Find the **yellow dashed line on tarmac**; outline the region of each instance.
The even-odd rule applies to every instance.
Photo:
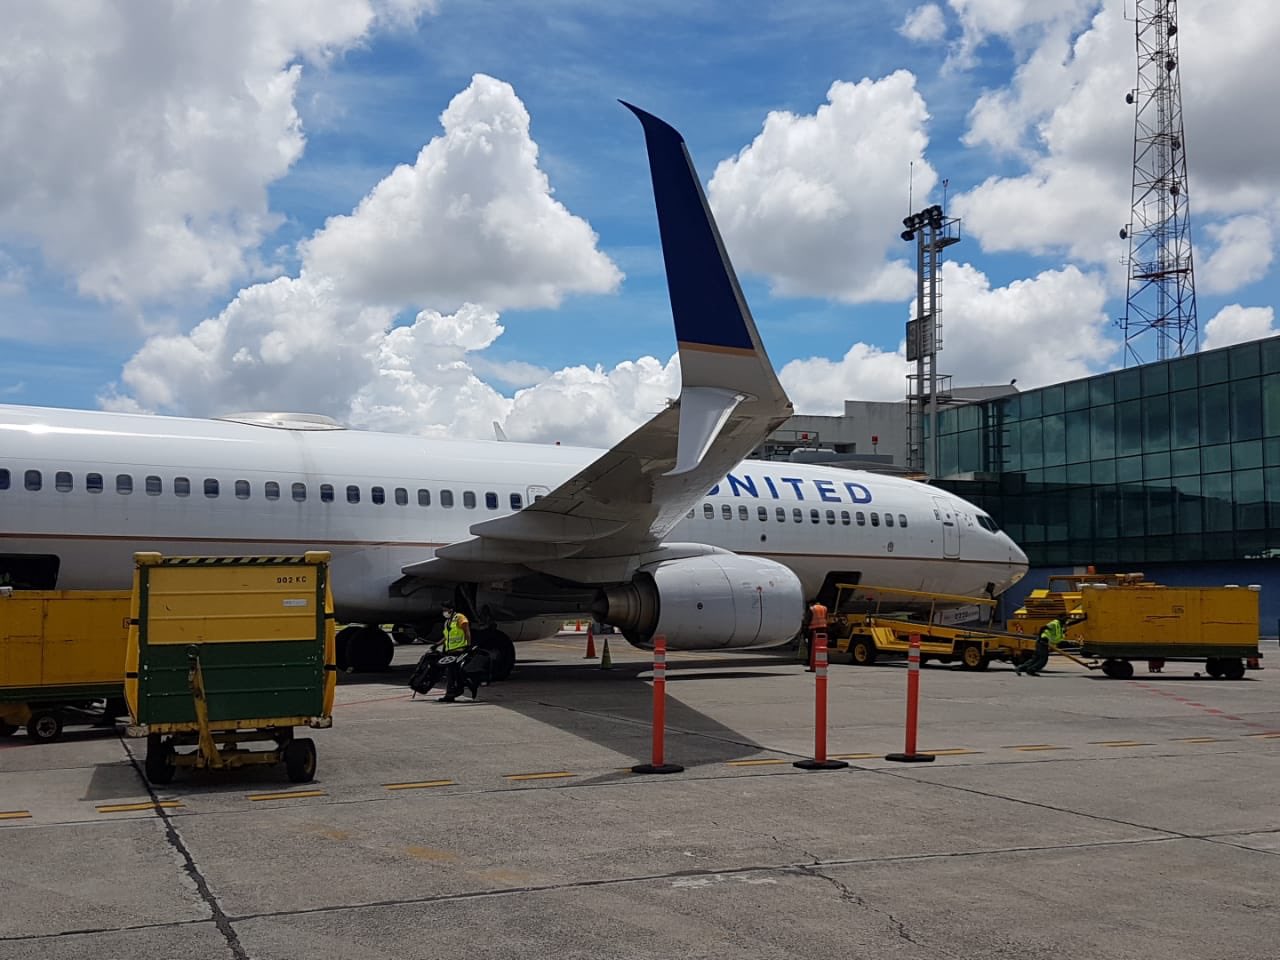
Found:
[[[388,790],[398,790],[421,789],[431,788],[451,785],[455,785],[456,781],[448,779],[443,780],[438,780],[383,784],[384,788]]]
[[[96,808],[98,813],[105,814],[113,813],[136,812],[157,809],[169,809],[180,808],[185,805],[180,801],[172,800],[145,802],[129,804],[101,805]]]
[[[832,754],[828,755],[828,759],[843,760],[850,760],[873,759],[883,756],[881,754],[865,753],[852,753],[850,754]]]
[[[505,779],[512,781],[525,781],[570,778],[576,775],[566,771],[557,771],[555,772],[546,772],[522,774],[514,774],[504,775]]]
[[[32,817],[29,811],[22,810],[20,811],[0,811],[0,820],[13,820],[28,819]]]
[[[1100,741],[1090,742],[1090,745],[1096,745],[1108,747],[1126,747],[1147,746],[1154,745],[1153,743],[1128,740],[1117,740],[1115,741]]]
[[[1042,751],[1065,750],[1070,749],[1069,747],[1045,744],[1032,744],[1028,745],[1014,745],[1003,748],[1027,752],[1034,751]]]
[[[1269,739],[1280,738],[1280,731],[1272,731],[1274,732],[1269,732],[1249,734],[1245,734],[1244,736],[1248,737]]]
[[[326,791],[313,790],[311,791],[295,791],[246,795],[247,799],[254,802],[274,800],[309,798],[327,796]]]
[[[930,750],[921,751],[921,752],[937,756],[954,756],[978,754],[980,751],[964,748],[946,748],[948,749]]]
[[[751,759],[727,761],[727,765],[744,767],[749,766],[758,766],[783,764],[788,761],[780,758],[762,758],[760,759]]]

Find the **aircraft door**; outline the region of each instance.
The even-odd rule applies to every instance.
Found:
[[[934,497],[935,515],[942,524],[943,536],[943,557],[948,558],[954,558],[959,556],[959,533],[953,508],[942,498]]]
[[[550,488],[541,485],[529,485],[526,490],[527,498],[525,503],[530,504],[550,493]]]

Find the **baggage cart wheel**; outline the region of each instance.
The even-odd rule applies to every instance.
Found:
[[[26,726],[27,735],[34,741],[44,743],[53,742],[59,738],[63,730],[63,721],[59,712],[51,709],[44,709],[33,712]]]
[[[6,737],[10,737],[17,733],[19,727],[16,725],[0,719],[0,738]]]
[[[856,638],[851,641],[849,648],[850,662],[857,665],[872,665],[876,661],[877,651],[874,642],[865,638]]]
[[[1102,671],[1108,678],[1124,680],[1133,678],[1134,670],[1132,663],[1126,660],[1114,659],[1107,659],[1102,666]]]
[[[1219,678],[1223,676],[1224,669],[1222,660],[1218,658],[1208,658],[1205,662],[1206,671],[1211,678]]]
[[[173,780],[176,770],[174,758],[176,752],[172,742],[163,740],[158,734],[152,734],[147,736],[147,746],[144,764],[144,772],[149,783],[157,785],[169,784]]]
[[[1238,658],[1227,658],[1219,661],[1221,665],[1222,677],[1228,680],[1240,680],[1244,678],[1245,674],[1245,667],[1243,661]]]
[[[979,671],[987,669],[991,660],[984,655],[980,644],[968,644],[963,649],[960,661],[963,669]]]
[[[291,782],[298,783],[310,782],[314,778],[317,764],[317,755],[314,741],[310,738],[298,738],[290,741],[284,749],[284,760],[288,777]]]

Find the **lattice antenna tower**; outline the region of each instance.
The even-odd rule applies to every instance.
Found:
[[[1135,0],[1135,28],[1137,59],[1137,87],[1125,96],[1135,109],[1131,220],[1119,235],[1129,241],[1127,299],[1125,315],[1121,321],[1125,343],[1125,364],[1143,362],[1139,340],[1149,353],[1151,333],[1155,338],[1155,360],[1196,352],[1198,342],[1187,175],[1179,76],[1177,0]]]

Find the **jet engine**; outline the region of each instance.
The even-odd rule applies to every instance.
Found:
[[[648,649],[656,635],[666,636],[668,649],[689,650],[766,646],[789,641],[801,627],[805,600],[800,582],[791,570],[771,560],[721,553],[658,562],[641,567],[629,582],[601,589],[591,607],[597,621],[617,626],[632,645]]]

